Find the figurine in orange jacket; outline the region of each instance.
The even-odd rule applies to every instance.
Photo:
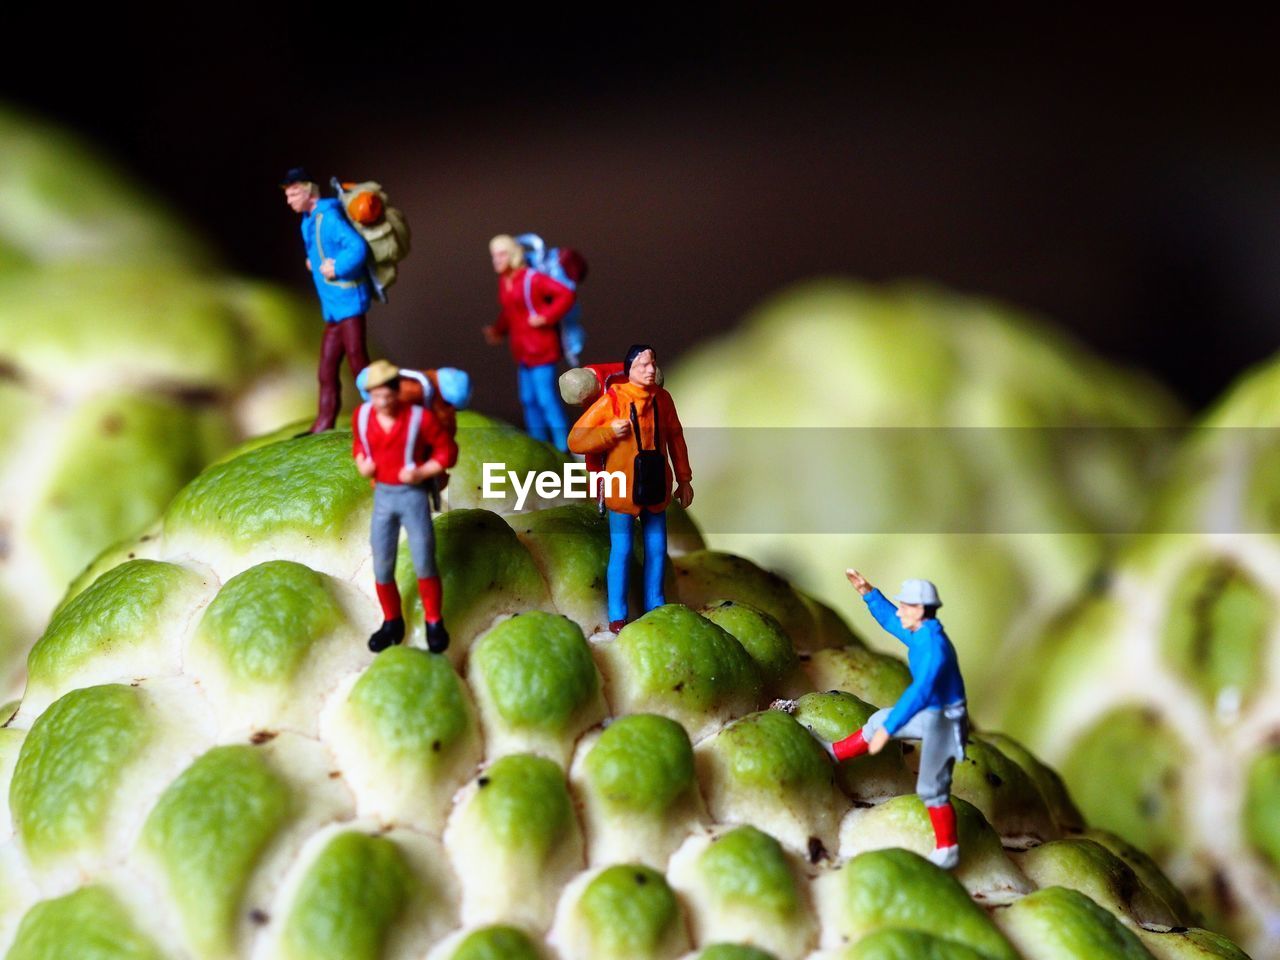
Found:
[[[630,564],[635,527],[638,519],[644,543],[644,606],[646,612],[664,604],[663,577],[667,548],[665,511],[673,498],[686,509],[693,500],[692,475],[682,429],[671,395],[657,384],[657,366],[655,352],[647,343],[630,346],[622,368],[628,380],[609,388],[577,421],[567,439],[571,451],[586,455],[604,455],[604,471],[622,474],[626,482],[604,499],[608,510],[611,547],[607,579],[610,629],[617,633],[627,621]]]

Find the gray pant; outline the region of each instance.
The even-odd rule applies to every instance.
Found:
[[[894,734],[893,739],[909,739],[922,741],[916,790],[926,806],[939,806],[949,799],[954,764],[964,759],[968,728],[967,711],[963,701],[943,708],[923,709],[916,714]],[[883,727],[892,708],[883,708],[873,714],[862,729],[863,739],[869,743],[877,731]]]
[[[415,571],[419,579],[437,575],[433,527],[431,519],[429,494],[427,486],[379,484],[375,485],[371,533],[371,539],[375,579],[380,584],[394,581],[400,531],[402,524],[406,532]]]

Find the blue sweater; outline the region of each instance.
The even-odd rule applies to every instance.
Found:
[[[348,222],[336,198],[319,199],[314,211],[301,217],[301,230],[324,319],[330,323],[367,312],[371,297],[366,261],[369,251],[366,241]],[[336,277],[332,280],[325,278],[321,272],[322,261],[327,258],[334,260]]]
[[[864,596],[869,611],[882,628],[903,642],[908,648],[908,660],[913,679],[911,684],[898,700],[887,717],[884,727],[891,736],[922,709],[940,708],[965,700],[965,691],[955,651],[940,622],[935,619],[925,619],[916,631],[909,631],[902,626],[896,615],[896,607],[877,588]]]

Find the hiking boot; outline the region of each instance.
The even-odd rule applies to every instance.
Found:
[[[450,638],[442,620],[425,623],[428,650],[433,653],[443,653],[449,646]]]
[[[399,644],[403,640],[405,633],[405,623],[402,617],[392,620],[386,620],[370,638],[367,645],[371,651],[377,653],[393,645]]]

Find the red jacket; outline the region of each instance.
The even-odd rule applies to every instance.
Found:
[[[559,321],[573,308],[576,292],[543,274],[521,267],[499,278],[499,302],[501,310],[494,329],[500,334],[509,336],[511,352],[517,362],[526,366],[535,366],[556,362],[561,356]],[[547,323],[540,327],[529,326],[530,302],[534,310],[546,318]],[[526,301],[526,274],[530,277],[528,296]]]
[[[412,406],[403,403],[390,432],[383,430],[376,411],[371,411],[368,421],[367,439],[376,468],[373,482],[400,486],[399,472],[405,467],[405,449]],[[428,457],[437,461],[446,471],[456,463],[458,452],[456,443],[429,408],[424,408],[420,429],[414,449],[414,466],[421,466]],[[358,407],[352,419],[353,441],[353,456],[365,453],[359,429],[360,409]]]

